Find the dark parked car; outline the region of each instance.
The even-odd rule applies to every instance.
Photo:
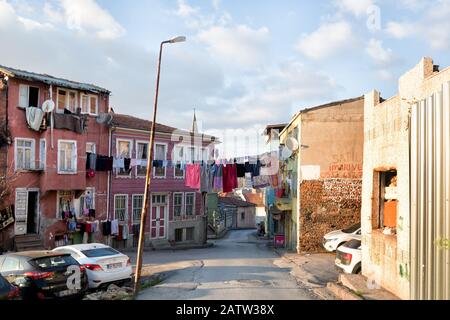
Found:
[[[19,298],[20,297],[19,288],[9,283],[4,277],[0,275],[0,301],[5,300],[14,300]]]
[[[0,274],[12,284],[19,288],[21,297],[25,300],[36,299],[63,298],[83,298],[88,288],[88,281],[85,268],[78,263],[71,255],[45,251],[29,251],[25,252],[14,253],[0,256]],[[79,287],[76,282],[76,273],[71,269],[67,269],[72,266],[79,269]]]

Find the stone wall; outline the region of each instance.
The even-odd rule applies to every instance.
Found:
[[[325,251],[322,247],[322,240],[324,235],[328,232],[345,228],[354,224],[360,222],[361,194],[362,181],[359,179],[326,179],[322,180],[304,181],[301,185],[301,197],[300,201],[301,205],[299,243],[301,252],[316,252]]]

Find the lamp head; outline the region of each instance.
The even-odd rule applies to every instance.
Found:
[[[184,36],[179,36],[174,38],[170,40],[169,39],[169,43],[175,43],[184,42],[186,41],[186,37]]]

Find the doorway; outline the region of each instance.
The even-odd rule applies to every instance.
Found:
[[[39,190],[35,189],[28,189],[20,188],[16,190],[15,205],[15,235],[38,234],[39,232]]]
[[[151,237],[154,239],[166,239],[166,225],[168,221],[167,215],[168,213],[167,195],[163,194],[157,195],[152,195],[151,218]]]
[[[39,193],[35,191],[29,191],[28,194],[27,216],[27,234],[37,234],[38,232],[38,211],[39,197]]]

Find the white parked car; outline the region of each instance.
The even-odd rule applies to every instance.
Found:
[[[82,244],[78,245],[73,245],[56,248],[52,251],[71,254],[71,256],[87,269],[86,270],[89,282],[89,288],[94,289],[107,284],[119,282],[130,279],[132,276],[132,270],[131,261],[129,257],[110,247],[103,244]]]
[[[353,239],[338,248],[336,252],[336,256],[335,265],[340,269],[346,273],[351,274],[356,274],[361,273],[361,263],[362,259],[361,244],[361,240]]]
[[[323,239],[323,246],[327,251],[332,252],[336,251],[339,247],[348,241],[355,239],[361,239],[361,227],[360,222],[346,229],[341,230],[333,231],[325,235]]]

